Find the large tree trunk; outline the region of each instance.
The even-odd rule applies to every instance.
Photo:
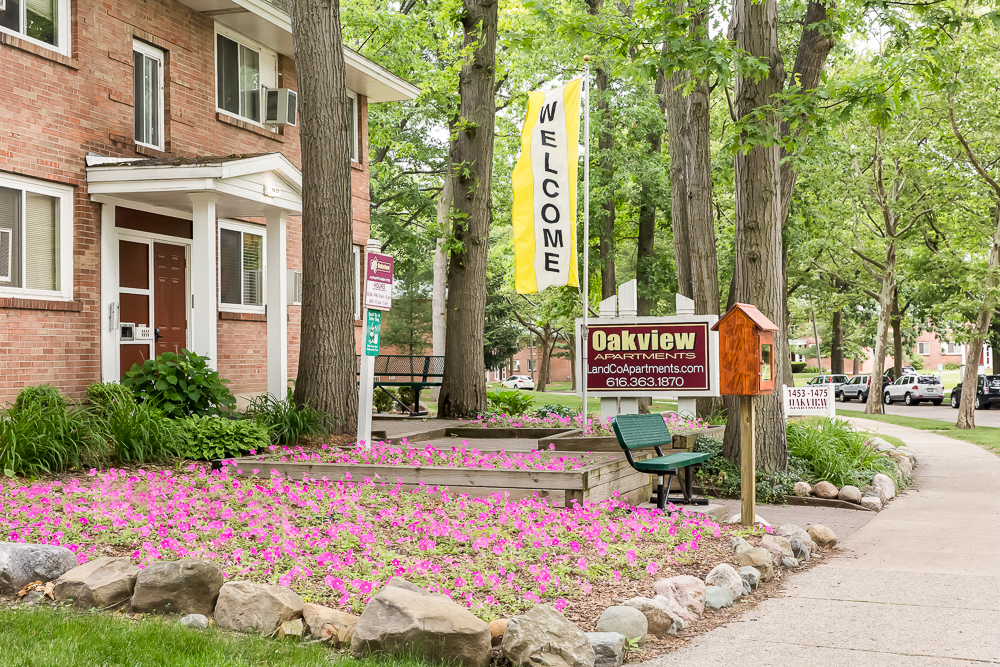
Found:
[[[659,189],[647,180],[643,182],[640,194],[640,206],[638,220],[638,229],[636,275],[638,290],[637,316],[650,316],[652,301],[650,297],[655,251],[654,247],[657,203]],[[651,162],[658,160],[662,149],[662,133],[653,132],[646,136],[648,143],[647,156]],[[657,78],[654,88],[662,114],[666,107],[666,79],[662,70],[658,70]]]
[[[831,373],[838,374],[844,374],[843,331],[843,310],[838,310],[833,313],[832,331],[833,330],[831,354]]]
[[[678,294],[694,299],[694,290],[692,281],[691,250],[689,231],[686,173],[685,145],[682,136],[686,115],[685,97],[678,87],[682,85],[687,77],[685,72],[677,72],[670,77],[667,83],[665,92],[668,127],[668,141],[670,168],[671,204],[671,222],[673,235],[675,266],[678,284]]]
[[[575,392],[577,388],[577,357],[576,338],[572,332],[563,336],[566,342],[569,352],[571,367],[571,390]]]
[[[869,394],[864,414],[883,414],[883,397],[882,380],[888,341],[888,333],[892,312],[892,300],[896,288],[895,277],[896,245],[893,238],[887,238],[882,285],[879,297],[880,305],[876,335],[876,345],[874,353]]]
[[[894,371],[894,379],[898,379],[902,374],[903,358],[903,353],[901,323],[901,314],[898,301],[898,285],[893,289],[892,303],[892,307],[890,323],[893,333],[893,349]]]
[[[294,399],[298,405],[306,404],[329,413],[337,419],[330,427],[337,432],[354,432],[357,423],[358,401],[354,330],[354,294],[343,286],[353,284],[353,227],[351,189],[349,103],[341,28],[339,1],[298,0],[292,4],[291,19],[300,96],[300,135],[302,167],[303,219],[302,233],[303,297],[301,313],[301,339]]]
[[[442,357],[445,353],[446,329],[446,294],[447,272],[447,255],[443,247],[445,241],[444,234],[450,219],[450,212],[452,204],[453,181],[450,173],[446,173],[441,193],[437,205],[437,221],[441,236],[436,241],[433,263],[432,306],[432,355]],[[440,385],[432,388],[432,400],[437,402],[440,392]]]
[[[595,80],[597,91],[598,132],[599,170],[600,175],[599,186],[603,194],[600,206],[599,227],[600,240],[599,251],[601,270],[601,286],[602,300],[615,295],[617,291],[615,259],[615,227],[616,213],[614,183],[613,144],[613,132],[608,93],[609,82],[607,72],[598,66],[595,73]]]
[[[464,32],[463,48],[473,50],[461,71],[459,83],[460,106],[451,141],[450,158],[453,174],[455,220],[453,227],[455,239],[461,246],[452,251],[449,268],[447,329],[444,376],[438,405],[440,418],[471,417],[485,409],[484,329],[488,238],[491,219],[491,189],[495,117],[496,113],[494,91],[498,9],[496,0],[463,0],[460,19]]]
[[[782,245],[780,150],[777,145],[753,145],[749,133],[741,135],[742,146],[734,158],[735,188],[735,250],[734,299],[755,305],[777,325],[776,340],[778,350],[786,349],[787,343],[780,342],[786,337],[784,313],[785,289],[781,279]],[[784,72],[777,35],[777,0],[735,0],[730,30],[738,48],[768,64],[768,76],[758,80],[737,76],[734,87],[734,99],[737,118],[742,121],[767,105],[775,104],[774,96],[782,90]],[[757,466],[762,471],[781,471],[787,467],[786,435],[781,396],[775,394],[755,397],[756,425],[755,434]],[[725,436],[725,452],[730,461],[739,464],[739,420],[729,419]],[[784,363],[774,365],[776,388],[783,384]],[[762,121],[764,134],[777,125],[777,118],[772,114]],[[729,415],[738,414],[738,399],[726,401]]]
[[[550,381],[550,361],[554,340],[550,323],[545,323],[542,330],[542,334],[538,336],[538,344],[541,350],[540,358],[538,361],[538,378],[536,382],[535,390],[541,392],[545,392],[546,388]]]

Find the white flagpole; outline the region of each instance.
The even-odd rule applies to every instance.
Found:
[[[588,330],[589,290],[589,227],[590,137],[590,56],[584,56],[584,142],[585,158],[584,181],[584,224],[583,265],[583,319],[581,336],[582,382],[582,425],[585,436],[588,417],[588,392],[587,383],[589,361],[587,354],[589,337]]]

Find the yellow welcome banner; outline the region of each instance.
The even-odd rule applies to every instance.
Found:
[[[580,103],[582,80],[577,80],[549,92],[530,92],[526,119],[521,136],[522,150],[513,174],[513,213],[516,289],[518,293],[535,293],[554,286],[578,286],[576,246],[576,214]]]

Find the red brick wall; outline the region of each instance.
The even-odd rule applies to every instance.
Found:
[[[222,155],[241,153],[281,152],[297,166],[301,165],[297,127],[287,127],[278,135],[216,114],[214,78],[214,20],[171,0],[73,0],[72,57],[66,57],[0,33],[0,173],[13,173],[74,186],[74,302],[71,311],[35,310],[30,303],[0,299],[0,404],[12,400],[19,386],[50,381],[75,399],[82,397],[88,384],[100,380],[100,205],[89,201],[84,160],[87,152],[116,157]],[[132,39],[147,41],[165,51],[165,153],[133,144]],[[266,383],[266,325],[262,322],[219,320],[219,369],[237,393],[262,390]],[[355,243],[363,245],[369,236],[367,102],[361,97],[359,107],[362,164],[356,165],[352,180]],[[288,222],[288,268],[301,269],[301,221],[295,217]],[[289,307],[289,374],[293,378],[297,367],[299,306]],[[280,85],[296,89],[295,69],[293,60],[279,56]]]

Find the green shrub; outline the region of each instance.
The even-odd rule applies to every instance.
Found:
[[[848,423],[839,420],[791,421],[787,428],[787,446],[789,455],[802,459],[809,473],[803,480],[810,482],[827,481],[838,487],[849,485],[861,487],[869,485],[875,474],[884,473],[900,482],[898,468],[892,460],[865,446],[866,436],[858,432]]]
[[[229,380],[220,379],[218,372],[207,366],[208,357],[200,356],[185,349],[179,353],[165,352],[153,359],[146,360],[141,367],[135,365],[126,374],[123,384],[131,390],[140,402],[149,402],[163,410],[167,416],[172,418],[193,415],[203,416],[216,415],[234,408],[236,401],[226,386]]]
[[[93,420],[100,433],[111,443],[113,460],[117,463],[146,463],[162,461],[180,455],[180,442],[176,426],[159,408],[150,403],[137,403],[129,393],[112,398],[101,406],[99,414],[94,414]]]
[[[103,410],[114,401],[119,400],[124,400],[130,402],[135,403],[135,397],[129,389],[120,383],[111,382],[107,383],[95,383],[90,385],[87,389],[87,397],[89,404],[99,410]]]
[[[25,387],[20,390],[15,400],[13,408],[16,410],[27,408],[31,406],[43,406],[61,408],[65,409],[68,403],[65,397],[61,396],[57,388],[48,384],[45,384],[37,386]]]
[[[303,436],[319,436],[328,434],[331,420],[327,413],[312,408],[307,405],[300,407],[294,403],[292,391],[289,390],[284,400],[278,400],[271,394],[257,396],[253,398],[244,413],[244,417],[253,421],[264,428],[270,435],[270,442],[275,445],[284,444],[294,445]]]
[[[807,362],[791,362],[791,368],[793,373],[804,373],[807,366]]]
[[[915,370],[919,371],[925,369],[925,359],[921,356],[915,356],[910,358],[910,364]]]
[[[580,413],[576,410],[566,405],[552,404],[548,404],[536,408],[534,412],[535,416],[539,418],[544,418],[553,415],[564,417],[572,417]]]
[[[808,366],[803,369],[804,374],[805,373],[818,374],[822,372],[818,367],[814,366]]]
[[[35,477],[40,475],[57,473],[69,469],[101,464],[107,454],[107,442],[95,427],[89,412],[80,409],[68,410],[61,401],[30,400],[22,401],[19,408],[0,412],[0,467],[7,476],[18,475]]]
[[[723,497],[739,497],[741,485],[740,470],[723,456],[723,440],[715,438],[700,437],[696,440],[695,451],[710,453],[710,458],[700,467],[697,478],[707,493],[715,493]],[[792,494],[795,482],[806,478],[808,474],[802,461],[790,455],[788,459],[788,469],[783,472],[771,473],[756,471],[756,497],[760,503],[784,503],[784,496]]]
[[[392,387],[383,387],[381,388],[376,388],[374,392],[373,404],[376,411],[382,413],[387,413],[392,411],[397,405],[393,398],[397,394]]]
[[[487,408],[490,412],[512,416],[519,416],[524,414],[531,405],[532,402],[530,397],[524,393],[517,390],[500,390],[493,392],[487,392]]]
[[[270,437],[267,429],[251,419],[235,420],[224,417],[193,415],[176,421],[181,452],[184,457],[192,459],[205,460],[232,458],[258,451],[266,450],[270,443]]]
[[[960,364],[950,362],[945,364],[944,365],[944,369],[947,370],[957,370],[960,368]]]
[[[399,386],[397,392],[397,394],[402,402],[408,406],[413,406],[415,401],[415,393],[412,386]],[[418,405],[416,409],[420,409]]]

